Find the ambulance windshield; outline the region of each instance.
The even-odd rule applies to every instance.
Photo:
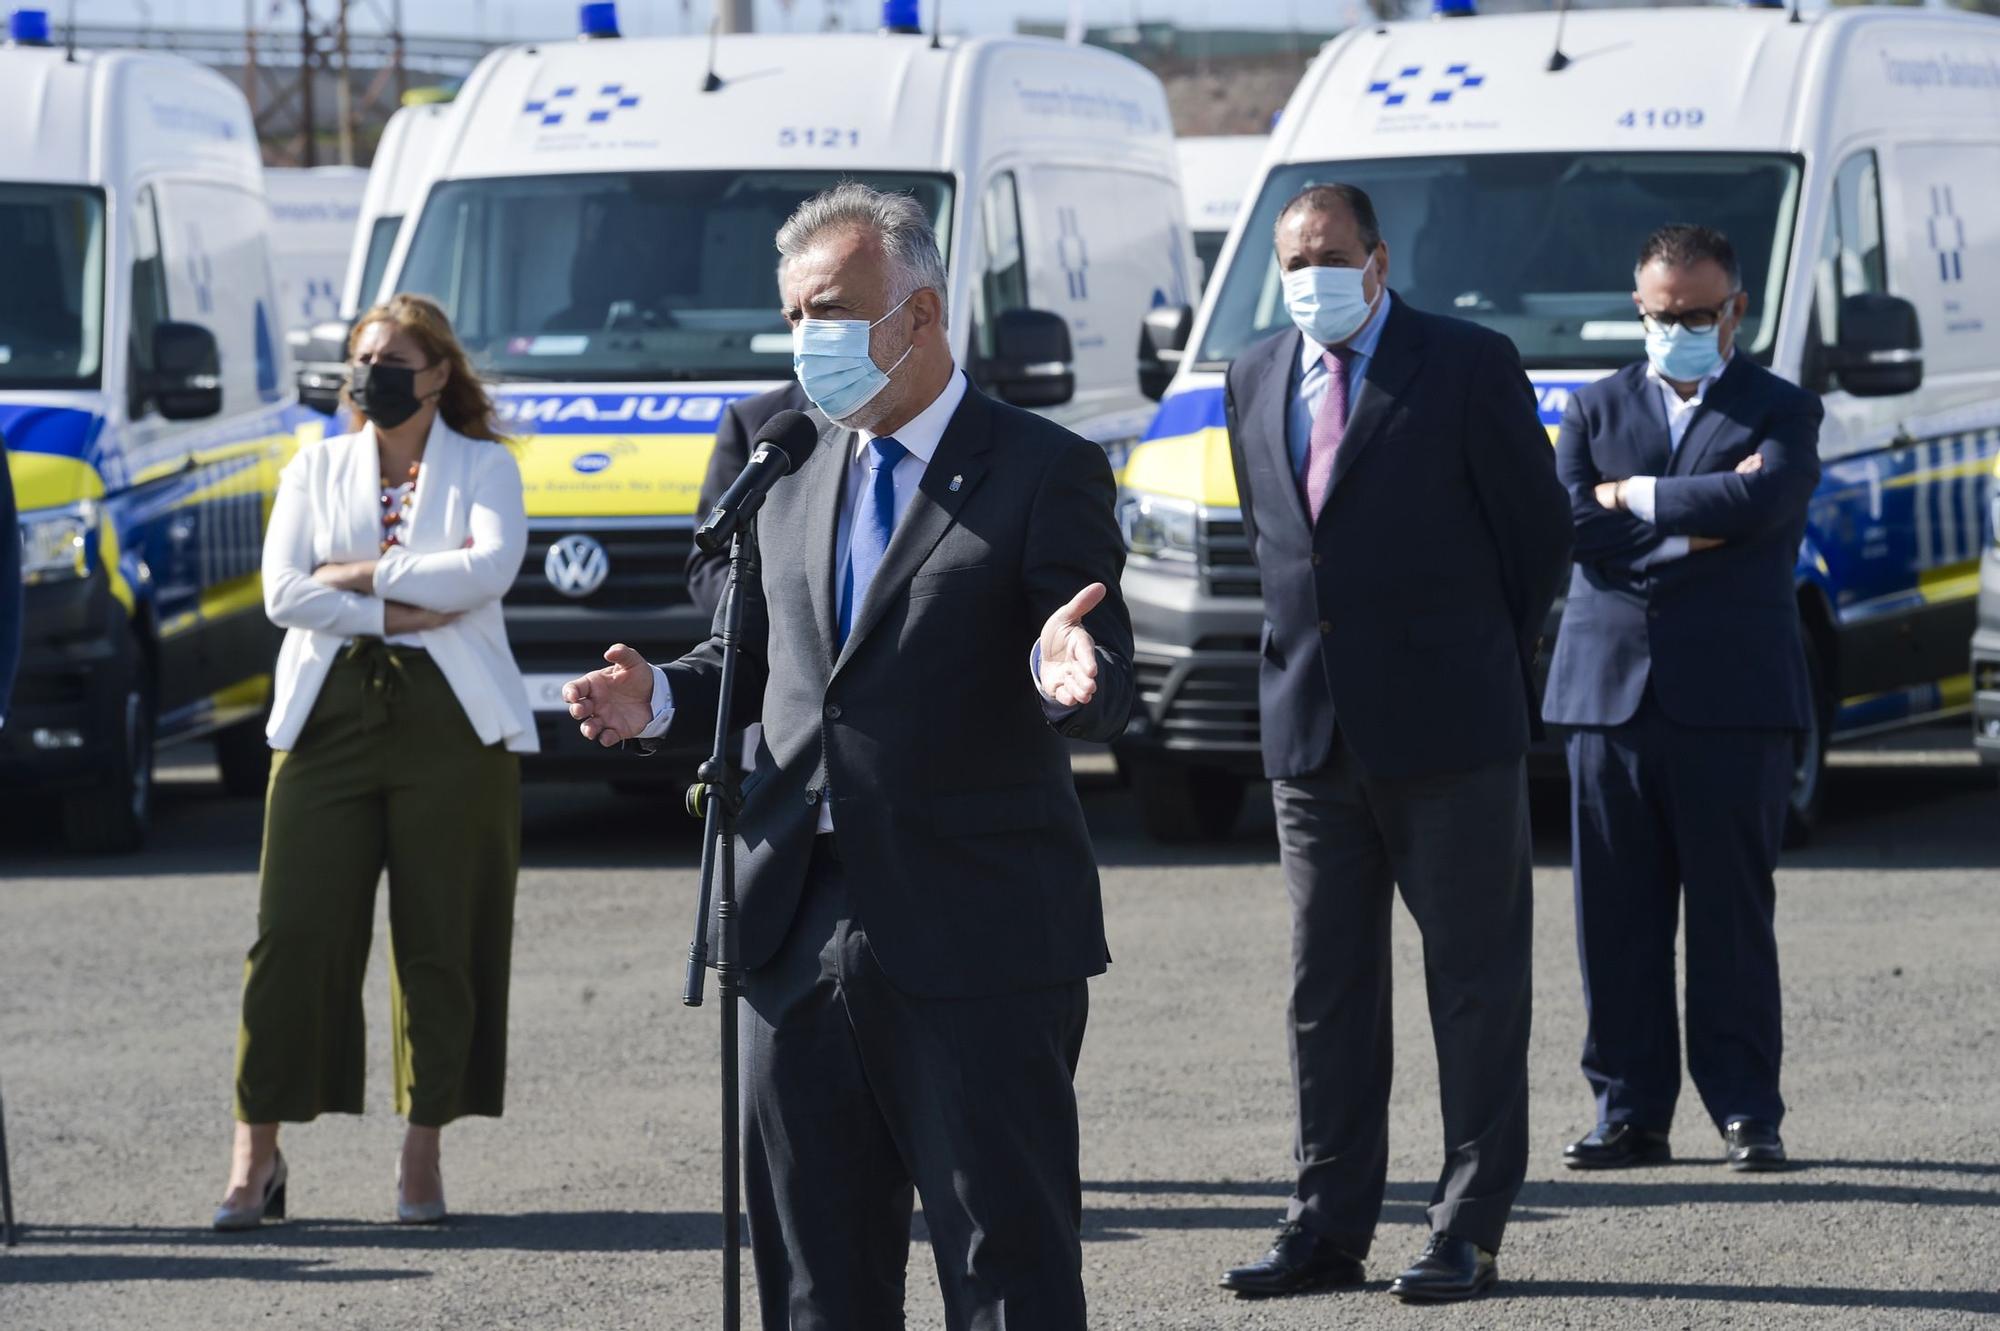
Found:
[[[800,202],[847,177],[834,171],[746,170],[624,173],[454,180],[433,188],[421,216],[397,287],[439,298],[481,371],[502,379],[615,382],[790,378],[792,351],[776,282],[775,232]],[[951,181],[945,176],[854,173],[877,188],[910,192],[943,232],[949,213]]]
[[[103,197],[98,191],[82,188],[0,183],[0,389],[91,389],[99,386],[103,300]]]
[[[1371,195],[1389,252],[1391,287],[1417,309],[1474,320],[1511,337],[1528,368],[1613,368],[1642,357],[1644,333],[1631,299],[1634,259],[1646,234],[1666,222],[1698,221],[1725,231],[1736,248],[1751,305],[1737,345],[1766,360],[1774,337],[1801,174],[1797,159],[1775,155],[1646,152],[1465,155],[1289,165],[1277,168],[1266,183],[1215,303],[1198,354],[1201,362],[1220,366],[1265,335],[1289,326],[1270,237],[1283,203],[1311,182],[1346,182]]]

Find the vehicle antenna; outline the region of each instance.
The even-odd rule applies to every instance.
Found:
[[[1558,72],[1566,68],[1571,63],[1570,58],[1562,51],[1562,40],[1569,0],[1558,0],[1556,12],[1557,19],[1554,46],[1547,64],[1547,71]]]
[[[717,56],[717,49],[722,18],[718,12],[711,20],[709,36],[708,66],[702,88],[705,93],[719,90],[725,85],[716,72]]]
[[[935,50],[941,49],[941,19],[944,0],[934,0],[933,7],[933,20],[930,49]]]
[[[76,19],[76,0],[69,0],[65,58],[67,63],[75,63],[77,34]]]

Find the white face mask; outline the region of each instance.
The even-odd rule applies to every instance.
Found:
[[[1374,307],[1365,292],[1364,278],[1375,262],[1372,255],[1361,269],[1337,267],[1308,267],[1285,272],[1282,276],[1283,291],[1291,318],[1304,334],[1324,348],[1343,343],[1365,324]]]
[[[795,374],[808,397],[836,424],[851,419],[890,384],[890,376],[914,350],[914,342],[886,372],[874,363],[870,347],[872,328],[895,314],[914,295],[913,291],[877,321],[802,319],[793,330]]]

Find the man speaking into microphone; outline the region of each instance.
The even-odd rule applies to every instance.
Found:
[[[1072,1080],[1085,1027],[1088,979],[1108,964],[1094,854],[1070,773],[1068,739],[1108,741],[1122,731],[1133,699],[1130,622],[1117,590],[1123,559],[1112,472],[1101,450],[1046,420],[983,396],[955,366],[946,331],[946,275],[932,228],[914,201],[849,182],[805,202],[777,234],[799,382],[827,421],[803,466],[773,487],[755,525],[761,568],[746,593],[735,724],[764,723],[739,820],[746,1203],[765,1328],[811,1331],[901,1326],[913,1188],[921,1198],[951,1325],[1081,1331],[1086,1322],[1081,1266],[1077,1115]],[[621,644],[564,693],[584,735],[599,742],[709,736],[717,716],[720,636],[662,669]]]

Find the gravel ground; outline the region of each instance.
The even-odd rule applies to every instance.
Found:
[[[1575,1067],[1581,1016],[1560,811],[1538,834],[1534,1159],[1503,1257],[1501,1295],[1465,1309],[1405,1310],[1381,1290],[1418,1247],[1440,1143],[1417,938],[1406,915],[1397,919],[1398,1055],[1389,1197],[1366,1290],[1272,1303],[1239,1303],[1214,1288],[1220,1269],[1261,1253],[1284,1206],[1290,1146],[1282,1020],[1288,927],[1265,803],[1232,844],[1189,849],[1148,844],[1123,791],[1090,789],[1117,966],[1096,985],[1081,1075],[1087,1283],[1098,1328],[1517,1327],[1960,1327],[2000,1322],[2000,793],[1964,767],[1843,766],[1833,779],[1833,827],[1781,872],[1780,925],[1788,1014],[1787,1139],[1801,1166],[1784,1176],[1731,1176],[1689,1089],[1672,1167],[1629,1175],[1567,1176],[1559,1147],[1588,1124],[1590,1104]],[[34,810],[0,813],[0,1067],[24,1243],[0,1258],[0,1328],[714,1327],[719,1244],[714,1005],[692,1013],[677,1002],[691,908],[695,838],[646,802],[581,788],[532,788],[515,957],[510,1113],[452,1128],[445,1143],[453,1222],[434,1233],[388,1227],[398,1131],[386,1089],[386,985],[378,946],[369,997],[375,1044],[369,1115],[287,1129],[293,1220],[247,1237],[214,1237],[203,1228],[227,1168],[229,1083],[241,957],[253,925],[256,807],[222,799],[194,770],[163,787],[163,828],[146,856],[121,862],[66,860]],[[942,1326],[928,1259],[912,1252],[910,1325]]]

